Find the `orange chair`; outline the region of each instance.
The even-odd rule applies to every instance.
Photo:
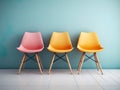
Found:
[[[69,59],[67,53],[72,51],[73,49],[72,45],[68,32],[60,32],[62,33],[58,32],[53,32],[52,36],[51,37],[50,43],[48,47],[48,50],[54,53],[53,56],[50,66],[49,71],[50,74],[53,63],[60,59],[64,61],[67,61],[71,74],[72,74],[72,70]],[[59,56],[55,53],[62,53],[60,54],[65,53],[64,55],[60,56]],[[66,56],[66,60],[62,57]],[[59,58],[56,58],[56,60],[55,60],[55,56]]]
[[[95,61],[97,69],[98,70],[102,71],[101,72],[101,74],[103,74],[102,69],[100,63],[96,54],[96,52],[99,52],[103,50],[102,46],[101,46],[96,33],[94,32],[87,33],[85,32],[81,32],[79,38],[78,42],[77,47],[79,51],[83,52],[78,66],[78,75],[80,73],[82,66],[83,62],[87,61],[89,59]],[[93,53],[93,55],[91,56],[86,55],[86,54],[87,53]],[[91,58],[94,56],[95,60]],[[87,58],[88,59],[83,59],[85,58],[85,55]]]
[[[35,32],[31,33],[29,32],[25,32],[23,37],[22,40],[21,44],[20,45],[20,46],[16,49],[24,53],[23,59],[22,59],[18,73],[19,75],[21,70],[21,69],[26,61],[31,60],[29,59],[33,60],[35,58],[33,58],[35,55],[39,68],[41,73],[43,73],[43,69],[42,71],[43,68],[40,58],[38,54],[40,52],[44,49],[44,44],[42,38],[42,36],[40,32]],[[35,54],[32,56],[30,56],[30,54]]]

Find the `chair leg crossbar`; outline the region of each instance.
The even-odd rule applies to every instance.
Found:
[[[80,74],[83,63],[89,60],[91,60],[95,62],[96,64],[97,70],[101,70],[100,71],[103,76],[102,68],[99,61],[97,56],[95,51],[95,53],[93,53],[93,55],[89,56],[85,54],[87,53],[83,52],[81,57],[80,60],[79,64],[78,65],[78,74]],[[93,56],[94,56],[95,59],[92,59]],[[85,59],[85,55],[87,58],[88,59]]]
[[[92,57],[95,55],[87,56],[89,55],[85,55],[87,58],[83,61],[85,62],[89,60],[95,61]]]
[[[59,60],[62,60],[67,63],[67,61],[63,58],[65,55],[65,54],[61,56],[58,56],[56,53],[56,57],[58,57],[54,60],[53,64],[54,63]]]
[[[30,59],[31,60],[35,62],[37,62],[35,58],[35,55],[32,55],[32,56],[28,54],[26,54],[27,57],[26,60],[27,63]]]
[[[36,61],[38,63],[39,68],[41,75],[43,72],[43,66],[39,56],[38,53],[34,53],[36,54],[31,56],[28,54],[24,53],[21,63],[19,69],[18,74],[20,74],[21,70],[23,67],[25,63],[26,62],[30,60]],[[34,57],[35,57],[35,58],[34,59]],[[35,59],[36,57],[36,60]]]
[[[68,64],[71,74],[73,73],[72,70],[71,66],[67,53],[64,54],[64,55],[60,56],[55,53],[54,52],[53,56],[50,66],[48,74],[49,73],[50,74],[52,67],[55,62],[59,60],[62,60],[68,63]],[[66,58],[66,60],[63,58],[65,55]],[[57,58],[55,60],[55,55]]]

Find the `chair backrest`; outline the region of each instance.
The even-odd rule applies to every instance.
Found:
[[[39,32],[25,32],[22,39],[21,45],[25,48],[32,50],[40,49],[44,47],[44,45],[41,33]]]
[[[81,32],[79,38],[78,42],[77,47],[79,46],[86,49],[92,49],[96,48],[101,47],[100,42],[99,42],[97,34],[94,32],[88,32],[90,33],[85,32]]]
[[[50,40],[50,44],[48,44],[57,49],[71,49],[72,47],[71,39],[70,38],[68,32],[53,32]]]

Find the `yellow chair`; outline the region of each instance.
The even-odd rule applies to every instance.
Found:
[[[53,63],[60,59],[67,62],[71,73],[72,75],[72,70],[69,59],[67,53],[72,51],[73,49],[72,45],[68,32],[60,32],[62,33],[58,32],[53,32],[52,34],[48,48],[48,50],[54,53],[53,56],[50,66],[49,70],[49,74],[50,74]],[[60,56],[55,53],[62,53],[60,54],[65,53],[64,55]],[[66,60],[62,57],[66,56]],[[59,58],[57,58],[55,60],[55,56]]]
[[[78,66],[78,75],[80,73],[82,66],[83,62],[87,61],[89,59],[95,61],[97,69],[98,70],[102,71],[101,72],[101,74],[103,74],[102,69],[100,63],[96,54],[96,52],[99,52],[103,50],[102,46],[101,46],[96,33],[94,32],[87,33],[85,32],[81,32],[79,37],[77,47],[79,51],[83,52]],[[93,55],[91,56],[86,55],[86,54],[87,53],[93,53]],[[95,60],[91,58],[94,56]],[[85,55],[87,58],[88,59],[83,59],[85,58]]]

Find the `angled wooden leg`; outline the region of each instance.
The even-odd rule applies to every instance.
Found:
[[[24,61],[26,58],[26,54],[24,54],[24,55],[19,68],[18,74],[20,74],[21,69],[23,65]]]
[[[95,60],[97,71],[99,71],[99,68],[97,60],[96,62]]]
[[[20,69],[24,69],[24,65],[26,61],[27,56],[26,56],[23,62],[22,68]]]
[[[73,72],[71,66],[67,53],[65,53],[67,62],[68,62],[68,64],[71,74],[73,74]]]
[[[98,61],[95,59],[95,60],[97,71],[99,71]],[[94,54],[94,58],[97,58],[95,56],[95,52]]]
[[[38,55],[39,61],[43,72],[43,67],[39,54]]]
[[[54,62],[55,58],[55,53],[54,53],[50,66],[48,74],[50,74],[52,66]]]
[[[78,74],[80,74],[83,62],[84,62],[85,54],[85,52],[83,52],[79,62],[78,69]]]
[[[34,55],[36,55],[36,59],[39,67],[39,69],[42,75],[42,72],[43,74],[41,67],[38,54],[38,53]]]
[[[102,75],[103,75],[102,68],[99,61],[97,56],[95,51],[94,55],[95,61],[96,59],[97,66],[98,66],[100,70]]]

